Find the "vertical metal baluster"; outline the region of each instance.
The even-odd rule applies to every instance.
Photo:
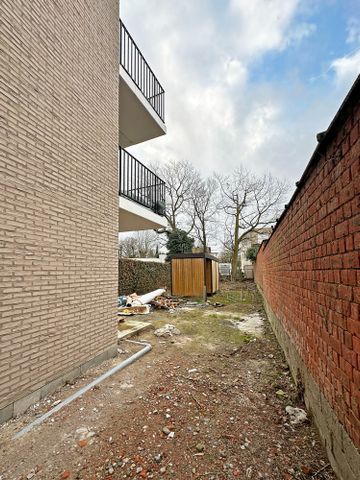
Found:
[[[133,199],[134,179],[134,173],[135,165],[132,157],[131,159],[131,196]]]
[[[124,192],[125,180],[125,171],[126,173],[124,162],[124,157],[123,150],[120,146],[119,151],[120,149],[120,174],[121,178],[120,187],[120,192],[118,193],[122,193]]]
[[[127,35],[127,66],[127,70],[129,73],[130,75],[130,52],[131,44],[130,35]]]
[[[159,177],[155,176],[155,186],[156,184],[155,191],[155,207],[156,213],[158,213],[159,199],[159,193],[158,178]]]
[[[141,90],[143,93],[143,60],[141,57]]]
[[[139,166],[137,162],[135,162],[136,167],[135,172],[136,170],[136,177],[135,181],[136,185],[136,196],[137,202],[139,199],[138,189],[139,187]]]
[[[147,206],[150,207],[151,205],[151,175],[149,170],[147,170],[147,202]]]
[[[133,178],[131,188],[132,192],[132,196],[136,199],[136,162],[135,162],[133,157],[132,156],[132,160]]]
[[[131,41],[131,48],[130,52],[131,58],[130,60],[131,64],[131,77],[133,80],[134,76],[134,70],[133,66],[134,58],[134,44],[132,40]]]
[[[143,165],[141,165],[142,175],[141,194],[141,201],[142,205],[146,206],[147,199],[146,198],[146,167]]]
[[[154,104],[153,87],[153,76],[151,72],[149,72],[150,82],[150,88],[149,97],[151,98],[151,102],[150,102],[154,109]]]
[[[134,183],[135,189],[135,197],[138,202],[138,166],[137,162],[134,162],[135,168],[135,179]]]
[[[132,78],[134,78],[135,72],[135,55],[136,49],[134,43],[132,43]]]
[[[127,174],[126,175],[126,182],[124,186],[124,191],[126,192],[126,196],[127,194],[128,196],[129,184],[130,179],[129,181],[130,168],[129,159],[127,155],[126,156],[126,162],[124,162],[124,165],[126,165]]]
[[[122,155],[121,149],[119,149],[118,160],[118,195],[120,195],[122,190],[122,184],[121,165],[121,153]]]
[[[151,208],[155,213],[156,211],[156,177],[153,173],[151,176]]]
[[[130,59],[129,63],[130,77],[133,78],[133,72],[132,68],[133,58],[133,43],[131,40],[130,45]]]
[[[122,164],[123,162],[123,168],[126,169],[128,168],[127,163],[127,158],[126,153],[127,152],[123,151]],[[123,192],[126,196],[127,194],[127,186],[128,182],[124,174],[123,187]]]
[[[124,27],[123,34],[123,66],[126,70],[126,34],[125,29]]]
[[[140,172],[140,187],[141,187],[139,191],[140,193],[140,197],[141,203],[142,205],[144,201],[143,198],[143,194],[142,190],[143,186],[143,178],[144,170],[143,166],[139,163]]]
[[[130,187],[132,184],[132,176],[133,164],[130,157],[128,157],[129,169],[129,179],[127,195],[130,196],[131,194]]]
[[[124,163],[124,156],[122,148],[120,152],[121,153],[120,158],[121,158],[120,163],[120,172],[125,172],[124,171],[125,166]],[[121,173],[121,191],[120,193],[124,192],[125,184],[125,175]]]
[[[122,64],[121,57],[121,53],[122,37],[121,39],[122,31],[122,25],[120,21],[119,24],[119,59],[120,65]]]
[[[159,105],[158,88],[158,83],[155,77],[154,80],[154,93],[156,101],[156,110],[159,115]]]
[[[141,180],[142,170],[141,165],[138,161],[138,185],[139,183],[138,192],[138,197],[140,204],[142,199],[141,196]]]
[[[122,65],[125,69],[126,67],[126,41],[125,28],[123,28],[123,38],[122,55]]]
[[[122,167],[124,170],[123,180],[122,189],[122,193],[124,193],[126,195],[128,180],[128,165],[125,156],[125,154],[123,154],[122,165],[123,165]]]
[[[122,66],[123,64],[123,32],[123,26],[121,22],[120,23],[120,62]]]
[[[136,50],[136,85],[139,86],[138,77],[139,67],[138,69],[139,65],[139,53],[137,49]]]

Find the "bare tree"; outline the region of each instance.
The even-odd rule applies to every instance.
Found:
[[[120,238],[119,241],[119,250],[118,248],[119,257],[131,258],[135,258],[137,255],[137,250],[136,239],[132,236],[130,237]]]
[[[194,223],[194,215],[192,205],[193,192],[199,181],[199,174],[190,162],[183,160],[172,160],[166,163],[151,166],[155,172],[166,181],[166,188],[167,198],[165,212],[165,216],[168,222],[170,231],[174,231],[178,228],[183,228],[188,234],[193,229]]]
[[[119,240],[119,256],[129,258],[148,258],[157,256],[159,245],[158,236],[156,232],[149,230],[140,231],[130,236],[125,236]]]
[[[225,237],[224,246],[226,250],[231,252],[232,274],[232,279],[236,278],[238,263],[239,246],[243,238],[251,232],[255,232],[260,229],[274,223],[281,210],[283,199],[288,187],[286,182],[276,178],[269,174],[258,176],[247,170],[241,166],[234,171],[231,175],[225,176],[217,176],[222,198],[222,206],[225,213]]]
[[[192,203],[194,216],[194,235],[204,249],[208,246],[209,238],[213,239],[216,235],[214,231],[214,228],[218,219],[219,202],[218,195],[218,184],[217,179],[213,177],[210,177],[199,182],[193,193]]]

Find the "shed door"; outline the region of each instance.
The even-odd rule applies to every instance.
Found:
[[[172,294],[180,296],[190,296],[201,297],[203,293],[203,286],[204,282],[203,275],[203,258],[181,258],[172,260]]]

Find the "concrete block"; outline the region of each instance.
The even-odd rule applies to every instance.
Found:
[[[80,367],[81,374],[85,373],[88,370],[93,367],[97,366],[104,361],[109,359],[109,351],[108,349],[103,352],[95,357],[82,364]]]
[[[13,413],[14,417],[24,412],[32,405],[41,400],[41,389],[39,389],[14,402],[13,406],[14,408]]]
[[[41,392],[41,398],[43,398],[53,393],[54,392],[65,383],[62,377],[60,378],[58,378],[43,386],[42,385]]]
[[[13,404],[10,404],[0,409],[0,424],[1,424],[9,420],[13,417]]]
[[[71,382],[73,381],[81,375],[81,372],[80,367],[76,367],[62,376],[63,383],[66,384],[67,382]]]
[[[351,470],[359,475],[360,475],[360,456],[359,452],[355,447],[349,436],[346,431],[342,427],[342,446],[345,456],[349,463]]]
[[[349,463],[350,459],[348,459],[342,449],[341,442],[341,435],[334,435],[333,442],[334,446],[333,453],[335,459],[341,473],[341,478],[348,480],[359,480],[359,470],[355,476],[354,469],[350,467]]]
[[[117,356],[117,349],[118,349],[117,345],[113,345],[115,346],[110,347],[107,352],[108,352],[108,359],[111,359]]]

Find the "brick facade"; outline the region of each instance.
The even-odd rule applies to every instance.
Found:
[[[281,218],[268,242],[263,243],[256,261],[256,280],[268,305],[332,409],[356,447],[360,447],[360,234],[360,83],[358,79],[315,152],[291,201]]]
[[[99,2],[69,1],[46,1],[4,0],[1,4],[1,19],[0,152],[0,411],[8,406],[7,418],[13,413],[12,402],[29,394],[116,345],[116,316],[118,277],[117,243],[118,221],[118,155],[119,11],[118,0],[103,0]]]

